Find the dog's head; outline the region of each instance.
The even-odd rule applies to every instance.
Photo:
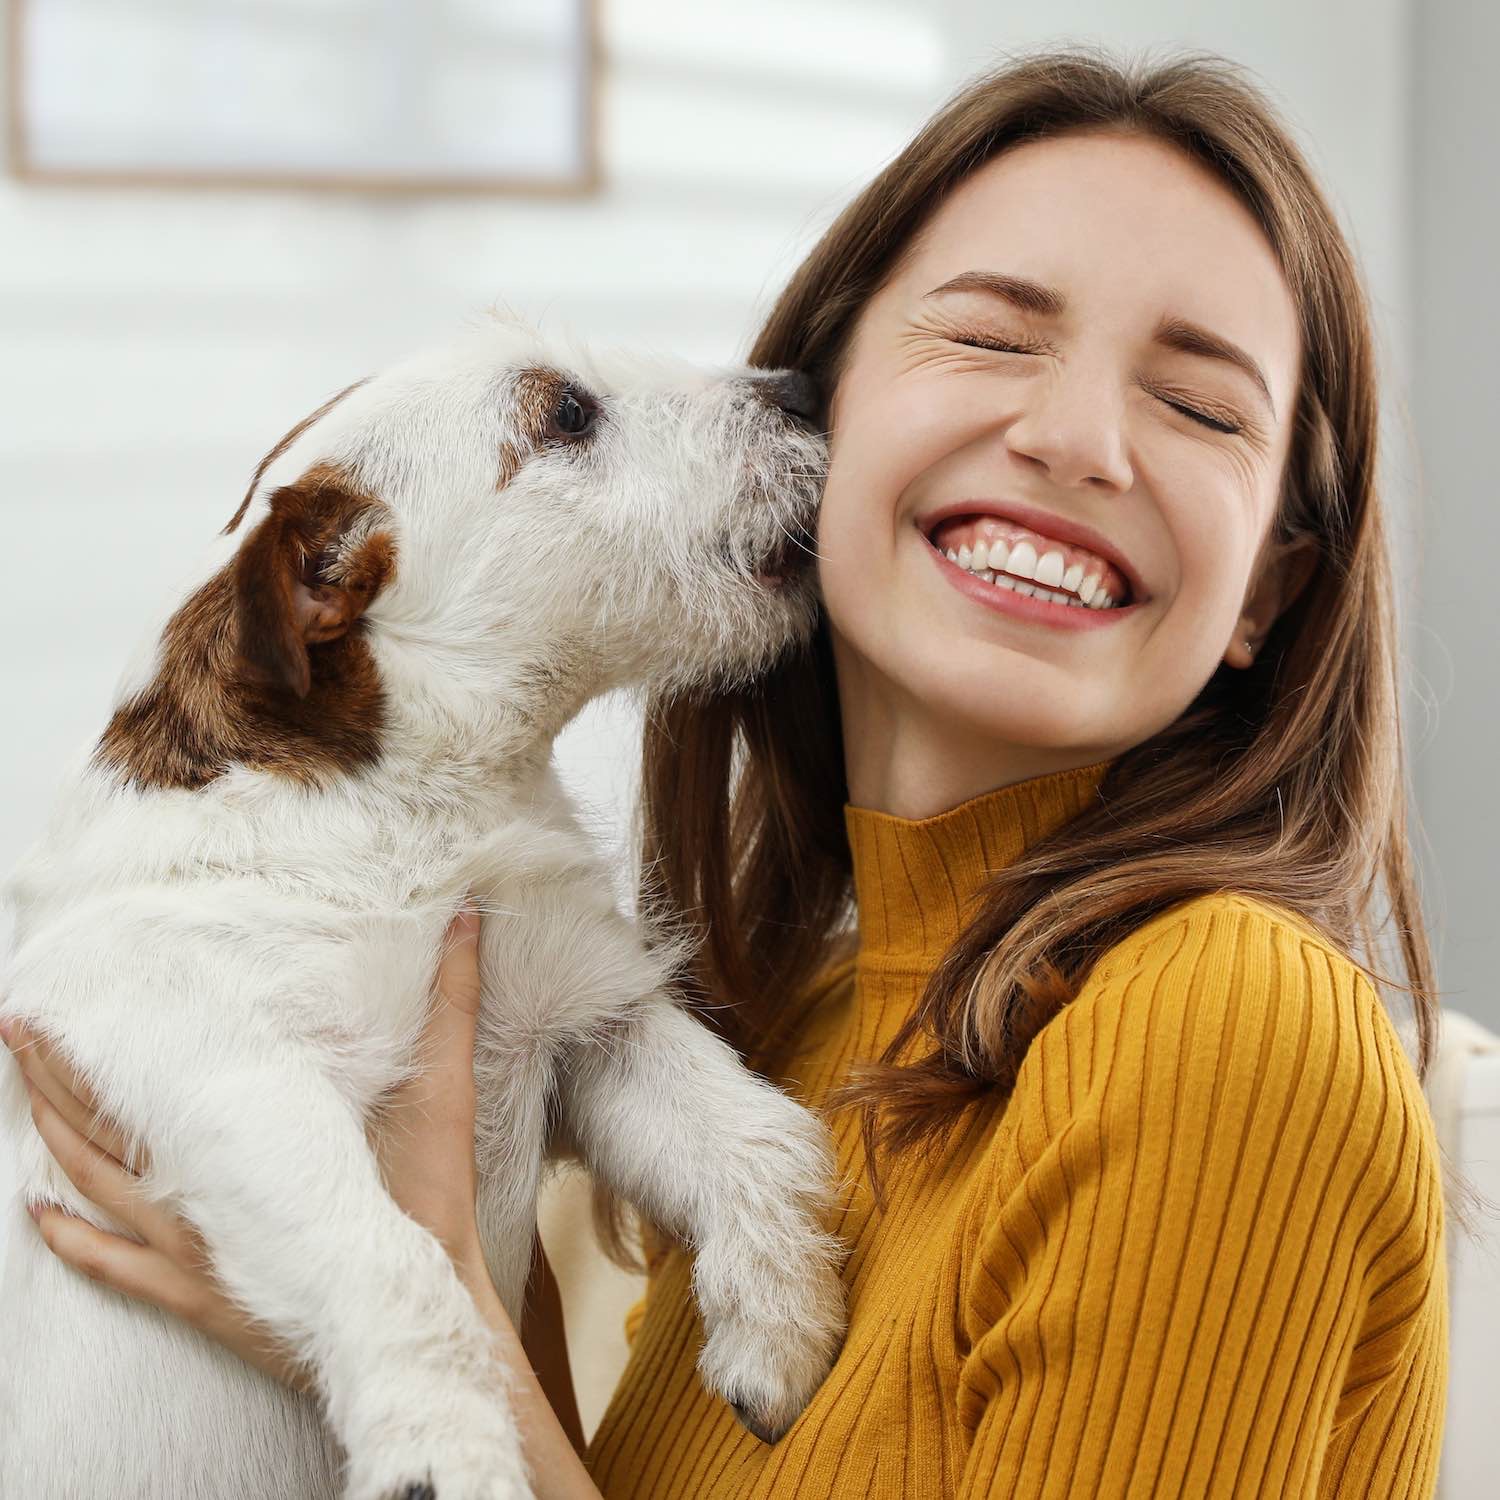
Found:
[[[351,388],[296,428],[267,458],[231,528],[257,506],[235,564],[248,668],[296,693],[308,691],[307,654],[362,621],[394,651],[428,653],[436,665],[477,673],[521,665],[556,682],[583,671],[590,691],[641,681],[658,686],[732,680],[760,671],[813,626],[815,577],[811,564],[815,512],[826,464],[815,390],[803,375],[738,368],[703,369],[663,355],[589,349],[577,340],[548,338],[519,321],[497,319],[451,344],[425,352]]]
[[[815,516],[827,460],[812,383],[796,373],[697,367],[663,354],[596,348],[500,317],[348,388],[302,421],[268,453],[225,533],[234,555],[166,627],[156,683],[132,700],[139,723],[117,716],[110,732],[121,746],[151,730],[160,744],[113,758],[156,767],[193,718],[192,736],[224,740],[197,721],[267,721],[266,744],[292,725],[301,742],[323,741],[329,720],[365,726],[395,695],[446,694],[456,704],[509,695],[537,727],[558,727],[587,699],[608,688],[640,683],[658,689],[743,682],[811,632],[816,617]],[[249,730],[237,729],[234,750],[199,757],[274,763],[272,750],[240,747]],[[148,778],[167,785],[196,783],[155,769]]]

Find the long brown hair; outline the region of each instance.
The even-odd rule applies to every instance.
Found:
[[[806,370],[831,399],[861,310],[901,263],[923,226],[953,186],[1012,145],[1077,129],[1139,132],[1171,143],[1219,175],[1251,210],[1276,253],[1300,317],[1303,370],[1273,539],[1315,538],[1317,566],[1246,670],[1220,668],[1177,722],[1117,758],[1100,787],[1100,802],[986,881],[979,911],[930,975],[917,1007],[878,1063],[867,1064],[834,1094],[829,1107],[859,1106],[877,1201],[876,1146],[895,1154],[936,1140],[982,1097],[1008,1095],[1032,1039],[1070,1001],[1096,960],[1140,923],[1186,898],[1231,888],[1300,913],[1380,982],[1411,994],[1422,1077],[1433,1055],[1438,1019],[1430,954],[1408,846],[1392,578],[1377,482],[1377,381],[1367,299],[1350,249],[1305,160],[1265,98],[1236,66],[1212,54],[1182,53],[1156,63],[1123,63],[1088,45],[1015,58],[966,83],[842,212],[793,275],[754,341],[750,364]],[[806,648],[742,691],[652,702],[647,713],[640,815],[640,910],[698,927],[704,939],[684,983],[701,1016],[755,1065],[768,1070],[795,1021],[792,1002],[820,968],[848,950],[852,876],[842,810],[848,794],[826,621]],[[1406,976],[1403,984],[1370,968],[1381,925],[1374,917],[1382,881]],[[922,1033],[937,1043],[922,1060],[900,1065],[896,1058]]]

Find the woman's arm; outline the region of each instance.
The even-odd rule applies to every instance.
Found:
[[[1416,1500],[1434,1493],[1446,1341],[1440,1172],[1419,1086],[1375,991],[1348,959],[1235,897],[1218,899],[1146,927],[1034,1042],[1014,1102],[1021,1122],[992,1159],[993,1194],[981,1214],[962,1319],[969,1342],[957,1396],[973,1439],[955,1496],[967,1500],[1022,1494],[1041,1500],[1117,1500],[1143,1493],[1202,1496],[1357,1494],[1370,1500]]]
[[[538,1323],[532,1336],[549,1383],[544,1386],[485,1271],[474,1217],[473,1102],[473,1044],[478,1005],[477,916],[461,915],[451,926],[438,976],[437,1001],[423,1037],[424,1070],[394,1095],[384,1115],[379,1151],[384,1179],[398,1203],[443,1243],[496,1339],[497,1351],[510,1373],[525,1456],[539,1500],[597,1500],[599,1494],[581,1461],[582,1436],[570,1379],[555,1288],[538,1246]],[[38,1133],[75,1187],[128,1229],[133,1238],[108,1233],[52,1205],[34,1212],[43,1238],[56,1255],[92,1278],[179,1316],[274,1377],[298,1389],[308,1389],[308,1374],[285,1349],[227,1299],[215,1280],[201,1240],[188,1222],[139,1196],[136,1173],[126,1168],[127,1143],[62,1059],[22,1026],[11,1026],[3,1038],[22,1068]],[[555,1391],[561,1415],[548,1398]]]
[[[581,1457],[586,1447],[570,1366],[560,1292],[538,1234],[535,1240],[532,1267],[527,1289],[521,1336],[525,1352],[554,1412]]]

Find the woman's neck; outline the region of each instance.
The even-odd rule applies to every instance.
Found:
[[[1011,743],[979,734],[972,724],[939,713],[931,703],[911,697],[901,685],[884,678],[872,683],[869,663],[861,662],[851,670],[839,670],[838,681],[849,803],[910,820],[934,816],[985,792],[1041,776],[1090,765],[1119,755],[1125,746],[1097,743],[1059,746]]]

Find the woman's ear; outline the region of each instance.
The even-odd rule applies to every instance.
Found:
[[[246,678],[306,698],[313,682],[309,647],[334,642],[347,635],[394,571],[394,549],[387,512],[380,502],[355,490],[336,470],[321,465],[271,495],[269,515],[247,535],[232,563],[238,655]]]
[[[1303,535],[1284,542],[1268,544],[1263,552],[1236,625],[1234,635],[1225,651],[1224,660],[1229,665],[1242,668],[1250,666],[1260,645],[1276,621],[1291,605],[1310,581],[1320,556],[1320,548],[1315,537]]]

